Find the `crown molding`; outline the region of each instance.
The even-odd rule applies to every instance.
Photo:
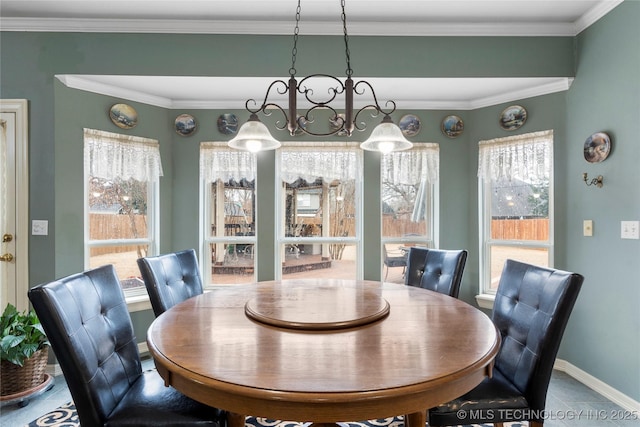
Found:
[[[117,19],[113,18],[31,17],[0,16],[1,31],[117,33],[235,34],[272,35],[292,35],[294,23],[287,19],[279,18],[250,20],[234,19],[221,20],[160,18],[156,19],[133,18]],[[622,0],[597,0],[591,9],[573,22],[566,21],[557,22],[550,19],[545,22],[502,21],[498,18],[490,20],[460,22],[444,19],[398,20],[390,21],[387,17],[370,20],[349,20],[349,31],[350,35],[377,36],[575,36],[598,20],[624,1]],[[342,35],[343,29],[341,23],[336,20],[319,17],[305,20],[301,34],[326,35]]]
[[[243,96],[217,98],[216,100],[174,99],[155,95],[145,92],[128,89],[115,85],[102,83],[80,75],[56,75],[56,78],[68,87],[99,94],[169,109],[244,109],[246,100]],[[568,90],[573,82],[573,78],[564,77],[550,80],[546,78],[540,80],[540,84],[531,86],[524,89],[502,90],[499,94],[465,100],[435,100],[395,97],[394,101],[405,110],[409,109],[424,110],[472,110],[514,101]],[[364,98],[356,101],[355,108],[359,108],[371,101]],[[287,98],[283,95],[280,99],[276,97],[270,100],[279,103],[286,103]],[[210,77],[213,79],[224,80],[226,77]],[[304,107],[302,101],[299,106]]]
[[[575,36],[593,24],[624,1],[625,0],[609,0],[607,1],[601,1],[596,4],[591,10],[586,13],[574,23],[575,27],[574,30]]]
[[[517,100],[530,98],[568,90],[573,82],[574,78],[559,78],[554,81],[525,89],[512,91],[503,93],[493,96],[481,98],[471,101],[467,109],[472,110],[491,106],[513,101]]]
[[[180,34],[292,35],[293,31],[293,23],[286,21],[227,21],[128,19],[70,19],[48,18],[13,18],[5,17],[0,19],[0,27],[4,31],[104,33],[155,33]],[[440,22],[436,23],[414,22],[349,22],[349,34],[353,36],[573,36],[577,35],[575,23],[551,23],[541,24],[519,23],[452,23]],[[300,35],[342,35],[342,27],[335,22],[306,21]],[[580,22],[579,28],[586,28],[592,21]],[[594,14],[590,19],[598,20]]]
[[[94,93],[133,101],[169,109],[174,108],[174,101],[168,98],[154,95],[144,92],[123,88],[113,85],[109,85],[79,76],[75,75],[56,75],[55,77],[67,87]]]

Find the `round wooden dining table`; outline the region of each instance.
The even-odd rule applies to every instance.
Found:
[[[488,316],[465,302],[431,291],[403,285],[361,280],[308,279],[273,281],[219,288],[179,303],[155,319],[148,330],[147,343],[159,373],[168,384],[197,401],[226,410],[230,427],[244,427],[246,415],[292,421],[330,423],[376,419],[405,415],[405,424],[412,427],[424,426],[428,409],[464,394],[490,375],[500,343],[499,334]]]

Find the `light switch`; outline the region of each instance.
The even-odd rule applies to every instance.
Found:
[[[593,221],[591,220],[584,220],[583,223],[583,236],[589,237],[593,236]]]
[[[621,239],[640,239],[640,221],[621,221]]]
[[[48,220],[32,220],[32,235],[48,235]]]

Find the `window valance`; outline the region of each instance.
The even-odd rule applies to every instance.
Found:
[[[359,157],[361,152],[358,145],[354,143],[330,142],[316,143],[312,146],[285,145],[279,150],[281,158],[281,179],[288,183],[292,183],[301,178],[308,182],[312,182],[322,177],[326,183],[336,180],[343,181],[355,179],[361,174]]]
[[[132,178],[144,182],[156,182],[163,173],[159,149],[159,144],[157,140],[147,138],[125,135],[84,128],[85,158],[85,168],[91,176],[110,180],[119,179],[127,180]]]
[[[505,179],[510,180],[514,178],[525,179],[532,181],[545,181],[550,179],[549,175],[552,170],[553,150],[553,131],[549,130],[510,137],[493,139],[479,142],[478,177],[491,180]]]
[[[241,151],[229,148],[226,143],[204,142],[200,146],[200,176],[205,182],[212,183],[218,181],[227,182],[233,180],[238,182],[245,178],[248,181],[254,181],[256,174],[256,154],[245,151]]]
[[[439,144],[433,143],[422,143],[420,144],[414,144],[414,148],[408,150],[389,153],[384,155],[382,160],[383,164],[382,171],[383,175],[382,180],[405,185],[414,185],[424,182],[433,183],[438,180],[439,174]]]

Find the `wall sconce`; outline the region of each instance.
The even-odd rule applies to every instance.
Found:
[[[588,175],[585,171],[585,173],[583,173],[583,179],[586,185],[589,186],[594,185],[600,188],[603,186],[603,177],[602,175],[598,175],[597,177],[590,180],[588,179]]]

